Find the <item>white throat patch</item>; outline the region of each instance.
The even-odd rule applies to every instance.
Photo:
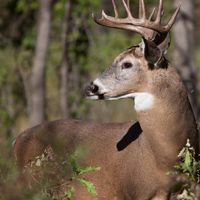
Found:
[[[109,100],[114,100],[126,98],[133,98],[134,100],[134,107],[137,112],[142,111],[144,111],[152,108],[154,104],[154,99],[153,95],[152,95],[148,93],[133,93],[129,94],[117,97],[111,98],[106,99]]]
[[[153,107],[154,103],[154,99],[153,95],[152,95],[148,93],[138,93],[134,94],[136,95],[134,100],[135,106],[134,106],[136,111],[142,111],[147,110]]]

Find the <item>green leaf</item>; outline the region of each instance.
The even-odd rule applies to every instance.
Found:
[[[174,168],[179,170],[183,170],[180,164],[179,165],[175,165]]]
[[[64,197],[68,197],[66,198],[69,200],[72,198],[73,194],[75,191],[74,187],[70,186],[69,185],[70,188],[71,189],[66,192],[65,193]]]
[[[87,191],[96,196],[98,194],[96,189],[94,185],[92,185],[94,184],[89,181],[84,179],[81,179],[77,178],[78,181],[85,187]]]
[[[72,197],[72,192],[69,190],[67,193],[67,199],[70,200]]]
[[[165,175],[170,175],[175,174],[173,175],[178,175],[178,172],[174,171],[169,171],[165,173],[167,174]]]
[[[188,149],[187,149],[185,157],[185,164],[189,167],[191,163],[190,153]]]
[[[178,155],[178,157],[181,157],[183,154],[186,148],[184,147],[180,152]]]
[[[89,167],[81,168],[80,169],[80,174],[85,173],[92,171],[98,171],[102,168],[98,167],[88,166]]]
[[[50,198],[53,200],[54,200],[58,199],[57,195],[54,195]]]
[[[173,174],[169,171],[165,173],[167,174],[165,175],[168,175]]]
[[[71,192],[74,193],[75,192],[75,188],[71,186],[70,185],[71,189]]]

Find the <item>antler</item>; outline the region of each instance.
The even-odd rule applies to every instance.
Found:
[[[104,11],[102,11],[102,19],[96,19],[94,15],[92,15],[95,22],[103,26],[117,28],[131,31],[136,32],[142,35],[147,39],[153,39],[154,31],[155,31],[161,36],[162,40],[163,41],[164,41],[170,29],[174,23],[178,13],[180,9],[181,4],[179,6],[174,13],[171,18],[167,25],[163,26],[161,24],[161,19],[164,13],[163,8],[163,1],[161,0],[159,2],[158,10],[157,15],[155,21],[151,21],[153,15],[155,11],[155,7],[153,10],[151,14],[147,20],[146,14],[144,0],[139,0],[139,18],[137,19],[132,16],[130,9],[130,4],[129,0],[127,0],[127,5],[124,0],[122,0],[123,3],[127,13],[127,18],[124,18],[120,19],[118,13],[115,2],[116,1],[112,0],[114,10],[115,14],[115,17],[113,17],[106,15]]]

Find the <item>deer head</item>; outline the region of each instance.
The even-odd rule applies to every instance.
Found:
[[[155,21],[151,21],[155,11],[155,7],[147,20],[145,9],[144,0],[139,0],[139,19],[134,18],[131,13],[130,8],[129,0],[126,2],[122,0],[127,13],[127,18],[120,19],[117,10],[114,0],[112,0],[115,14],[115,17],[108,16],[102,10],[102,19],[97,19],[93,14],[93,18],[95,22],[103,26],[104,26],[132,31],[142,35],[142,43],[136,46],[134,46],[122,53],[116,58],[111,66],[97,78],[87,86],[85,90],[86,94],[89,99],[100,99],[111,100],[130,97],[136,98],[137,97],[148,100],[147,107],[151,106],[153,103],[153,96],[148,93],[149,89],[149,79],[152,78],[152,74],[157,70],[162,69],[167,67],[167,62],[164,56],[170,44],[170,29],[175,21],[177,15],[179,11],[180,5],[176,10],[166,26],[161,26],[161,19],[164,13],[162,0],[160,0]],[[157,33],[155,37],[153,33]]]

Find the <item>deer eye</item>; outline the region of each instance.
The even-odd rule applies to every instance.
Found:
[[[122,65],[122,69],[127,69],[132,67],[132,63],[125,63]]]

